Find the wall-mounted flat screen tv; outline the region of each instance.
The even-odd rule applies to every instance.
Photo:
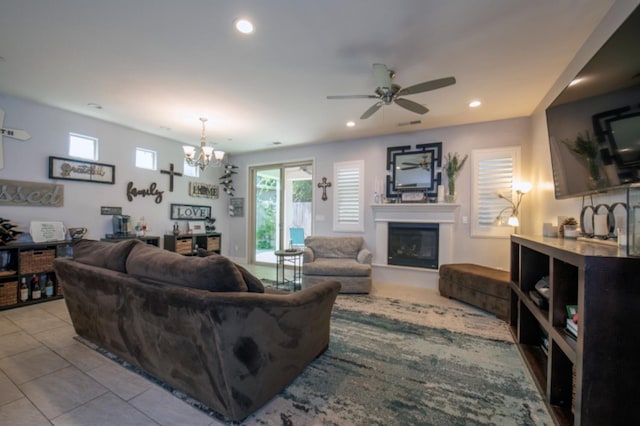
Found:
[[[640,181],[640,7],[638,7],[585,66],[568,87],[563,90],[546,111],[556,199],[575,197],[622,187]]]

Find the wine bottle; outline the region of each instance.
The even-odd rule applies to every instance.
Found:
[[[31,282],[31,290],[32,298],[33,300],[40,299],[41,297],[41,289],[39,283],[39,279],[37,275],[33,275]]]
[[[54,294],[54,287],[53,282],[50,276],[49,276],[46,283],[46,289],[45,287],[46,296],[49,297],[53,296]]]
[[[20,300],[21,302],[25,302],[28,300],[29,296],[29,289],[26,283],[26,278],[22,277],[24,278],[21,278],[20,293]]]

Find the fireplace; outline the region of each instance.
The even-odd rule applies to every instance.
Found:
[[[396,222],[388,222],[388,257],[387,264],[392,265],[416,267],[430,269],[438,269],[439,234],[439,223],[418,223]]]

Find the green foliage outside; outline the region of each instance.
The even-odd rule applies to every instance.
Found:
[[[257,199],[259,208],[257,217],[258,223],[256,234],[257,249],[273,249],[275,245],[276,235],[275,219],[277,196],[277,180],[271,177],[259,175],[257,179]]]
[[[293,182],[293,193],[292,197],[294,202],[311,202],[312,198],[312,184],[311,180],[298,180]]]

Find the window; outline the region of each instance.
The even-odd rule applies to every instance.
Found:
[[[186,176],[195,177],[199,177],[199,174],[200,170],[198,166],[193,166],[189,165],[185,158],[184,160],[183,158],[183,175]]]
[[[363,200],[364,164],[360,159],[360,161],[334,163],[334,180],[335,184],[334,197],[334,214],[333,227],[334,231],[351,231],[364,232],[364,211]]]
[[[508,237],[514,229],[505,222],[511,212],[509,202],[500,198],[497,194],[501,194],[509,200],[514,199],[514,185],[520,174],[520,147],[507,147],[503,148],[472,150],[472,182],[471,235],[481,237]]]
[[[140,148],[136,148],[136,167],[141,168],[152,170],[157,170],[157,155],[156,151]]]
[[[93,137],[73,133],[69,133],[69,156],[76,157],[96,161],[98,160],[98,139]]]

